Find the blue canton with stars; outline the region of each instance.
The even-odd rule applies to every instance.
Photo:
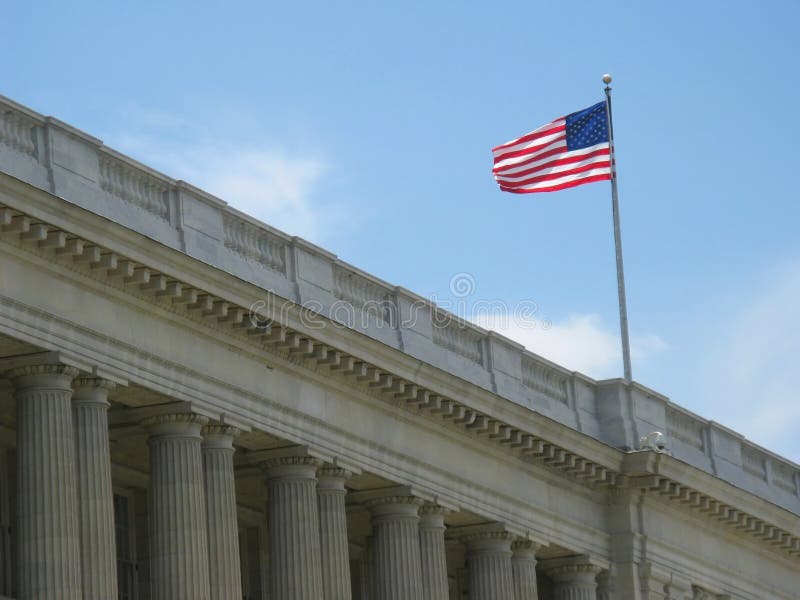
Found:
[[[608,127],[605,102],[600,102],[590,107],[570,114],[566,116],[566,141],[568,150],[576,150],[593,146],[600,143],[609,142]]]

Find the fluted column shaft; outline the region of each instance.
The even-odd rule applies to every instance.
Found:
[[[449,600],[449,591],[446,556],[444,517],[447,511],[444,507],[428,505],[420,509],[419,531],[423,592],[423,599],[428,600]]]
[[[365,546],[361,552],[358,561],[360,576],[355,584],[358,586],[358,594],[356,594],[359,600],[375,600],[374,571],[374,557],[373,548],[374,546],[372,536],[365,537]]]
[[[371,500],[366,504],[370,510],[373,535],[373,571],[374,575],[373,588],[376,598],[383,600],[423,600],[422,572],[421,565],[418,510],[422,502],[414,497],[398,496]]]
[[[117,581],[115,527],[107,413],[109,405],[107,397],[114,384],[110,381],[92,378],[75,380],[72,400],[76,455],[77,493],[78,500],[83,596],[84,600],[105,600],[117,597]]]
[[[514,597],[514,591],[511,559],[512,555],[511,549],[512,535],[505,532],[487,532],[468,536],[464,540],[467,544],[467,559],[469,574],[469,580],[470,600],[507,600]]]
[[[324,600],[351,600],[352,596],[345,498],[346,498],[345,481],[352,475],[348,470],[332,467],[323,467],[318,473],[317,490],[319,505],[321,558],[323,593]]]
[[[234,453],[233,440],[238,431],[235,427],[221,425],[211,425],[204,428],[203,433],[202,453],[207,516],[210,594],[211,600],[241,600],[242,595],[235,482],[233,459]]]
[[[35,365],[10,370],[5,376],[13,381],[17,412],[18,542],[18,599],[23,600],[80,600],[82,596],[74,436],[71,401],[71,382],[78,370],[61,365]]]
[[[201,450],[201,430],[208,420],[204,417],[188,413],[180,414],[162,415],[148,419],[143,423],[150,432],[149,440],[151,475],[149,532],[151,553],[151,587],[153,600],[210,600],[207,529],[203,470]]]
[[[319,600],[323,597],[318,504],[316,490],[317,483],[316,472],[322,461],[306,456],[274,458],[265,463],[268,492],[268,518],[270,563],[270,580],[271,598],[285,600]]]
[[[572,557],[553,561],[546,571],[554,585],[554,600],[597,600],[597,585],[596,578],[601,569],[597,566],[589,562],[588,557]]]
[[[519,540],[512,543],[512,568],[514,591],[514,600],[538,600],[538,596],[536,574],[536,565],[537,561],[535,555],[538,545],[533,542],[525,540]]]

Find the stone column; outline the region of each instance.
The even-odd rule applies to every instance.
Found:
[[[445,541],[444,535],[445,531],[444,516],[448,511],[443,507],[432,505],[426,505],[421,508],[419,526],[421,563],[423,588],[423,599],[428,600],[448,600],[449,594]]]
[[[418,510],[423,501],[411,496],[389,496],[370,500],[366,504],[370,511],[373,536],[373,588],[376,598],[383,600],[423,600],[423,592],[418,521]]]
[[[467,545],[467,561],[469,573],[469,580],[470,600],[506,600],[514,598],[514,590],[511,559],[512,555],[511,546],[513,535],[503,531],[486,531],[486,532],[470,534],[462,538]]]
[[[536,564],[537,562],[535,554],[540,545],[528,540],[518,540],[512,543],[512,568],[514,592],[514,600],[538,600],[536,572]]]
[[[351,587],[352,597],[356,600],[369,600],[368,577],[368,566],[366,560],[366,548],[354,545],[350,547],[350,559]]]
[[[598,574],[596,579],[597,583],[597,600],[614,600],[614,582],[609,570],[603,570]]]
[[[114,386],[113,382],[95,378],[75,380],[72,401],[76,456],[77,491],[81,550],[83,600],[104,600],[117,597],[117,581],[115,528],[107,413],[109,405],[107,398],[109,392]]]
[[[548,562],[545,571],[554,583],[554,600],[597,600],[597,588],[596,577],[601,570],[599,566],[591,563],[587,556],[576,556],[563,559],[556,559]]]
[[[353,587],[353,595],[358,600],[375,600],[374,583],[373,541],[371,536],[367,536],[364,541],[365,545],[356,556],[358,578],[354,578]]]
[[[203,430],[202,453],[206,504],[209,565],[210,594],[211,600],[241,600],[242,594],[238,532],[238,523],[233,458],[234,452],[233,439],[240,431],[234,427],[223,425],[208,425]]]
[[[345,499],[346,493],[345,482],[353,473],[341,468],[331,467],[323,467],[318,473],[317,493],[319,502],[320,536],[323,594],[324,600],[351,600],[352,596]]]
[[[201,450],[201,428],[209,421],[206,417],[189,413],[158,415],[142,422],[150,434],[149,441],[151,476],[149,527],[152,600],[210,600],[207,529],[203,470]]]
[[[316,491],[316,471],[322,462],[309,456],[288,456],[268,460],[264,464],[268,489],[268,515],[271,598],[283,600],[319,600],[323,598],[318,501]]]
[[[17,416],[17,439],[18,599],[23,600],[43,600],[53,598],[61,600],[82,600],[74,436],[71,401],[72,390],[70,384],[79,371],[68,366],[49,364],[14,368],[4,375],[13,382]]]

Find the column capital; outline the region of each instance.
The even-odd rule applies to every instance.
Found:
[[[427,503],[420,508],[420,515],[425,516],[430,515],[445,516],[453,512],[449,508],[442,506],[434,504],[427,504]]]
[[[73,367],[62,364],[52,363],[40,363],[17,366],[6,370],[2,375],[13,381],[15,389],[19,391],[29,388],[40,387],[71,390],[71,381],[79,374],[79,370]]]
[[[116,387],[116,383],[112,381],[100,378],[92,377],[80,377],[72,381],[73,392],[72,397],[73,405],[80,406],[87,406],[96,405],[102,407],[108,407],[109,403],[107,398],[110,391]]]
[[[593,562],[588,556],[582,555],[549,560],[542,564],[542,568],[547,575],[557,583],[567,583],[572,582],[588,584],[594,584],[596,581],[596,576],[602,571],[602,567]]]
[[[512,542],[511,549],[515,556],[524,557],[529,556],[535,560],[535,554],[543,545],[531,540],[518,538]]]
[[[113,381],[98,377],[85,377],[81,376],[72,381],[73,388],[76,392],[79,388],[102,389],[109,391],[114,390],[117,384]]]
[[[432,504],[446,506],[446,503],[434,495],[428,492],[409,485],[396,485],[390,487],[376,488],[368,490],[354,491],[350,493],[349,498],[352,502],[361,504],[368,508],[373,504],[373,500],[378,500],[385,504],[390,502],[382,499],[389,498],[413,498],[417,500],[417,505]],[[399,501],[396,503],[403,503]]]
[[[465,526],[454,528],[450,530],[452,536],[468,546],[469,551],[484,550],[500,550],[510,552],[511,548],[511,544],[517,536],[507,530],[504,524],[500,523],[484,523],[484,524]]]
[[[509,532],[504,523],[486,523],[479,525],[457,528],[456,537],[466,544],[470,591],[471,596],[479,600],[506,600],[514,597],[514,588],[511,544],[516,537],[515,533]]]
[[[419,508],[424,502],[423,500],[414,496],[388,495],[367,500],[364,504],[369,510],[373,518],[412,518],[417,519]]]
[[[445,529],[444,517],[452,511],[448,508],[438,505],[427,503],[419,509],[420,523],[419,522],[420,529]]]
[[[188,412],[182,412],[180,413],[161,414],[148,417],[141,421],[141,425],[147,429],[152,436],[179,436],[200,437],[201,433],[202,427],[208,423],[208,417],[194,413]]]
[[[405,504],[417,506],[422,506],[424,502],[423,500],[414,496],[398,495],[389,495],[370,499],[365,502],[365,506],[369,508],[382,505],[391,504]]]
[[[470,552],[491,551],[497,551],[510,552],[510,548],[513,538],[513,534],[506,532],[501,532],[488,532],[468,534],[461,537],[462,541],[467,545]]]
[[[301,456],[286,456],[271,458],[266,460],[261,463],[261,468],[263,469],[268,481],[272,480],[288,478],[310,479],[315,479],[317,469],[324,463],[320,459],[310,456]]]
[[[202,448],[205,450],[212,450],[216,449],[223,450],[233,450],[233,439],[242,432],[239,428],[229,425],[212,423],[204,426],[201,431],[203,438]]]
[[[317,488],[317,492],[325,492],[329,491],[340,492],[345,492],[345,482],[354,474],[349,470],[344,468],[331,465],[323,465],[317,472],[318,483]]]

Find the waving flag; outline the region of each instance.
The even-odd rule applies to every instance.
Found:
[[[530,193],[555,191],[591,182],[611,179],[612,174],[606,102],[599,102],[593,106],[557,119],[521,137],[493,149],[494,161],[493,174],[502,191],[517,193]]]

